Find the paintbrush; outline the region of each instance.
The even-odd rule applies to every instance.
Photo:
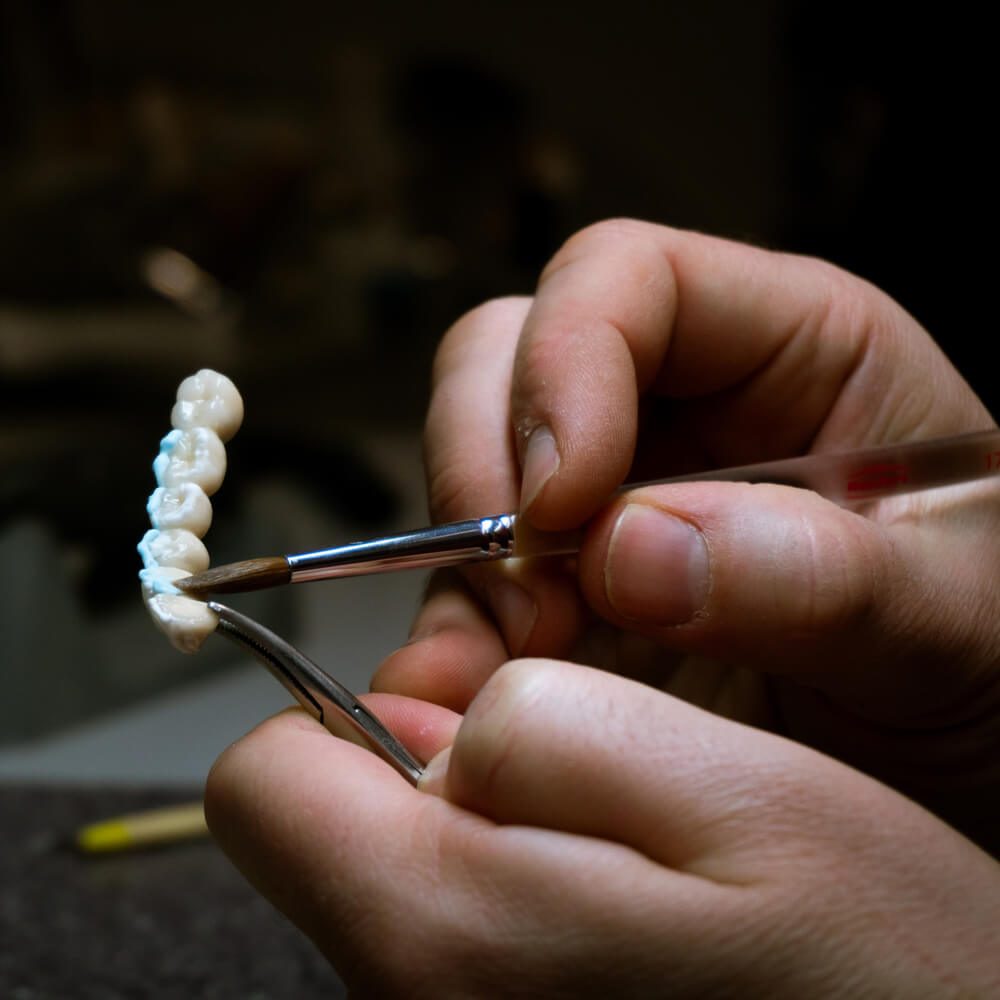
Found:
[[[294,555],[257,558],[224,565],[175,581],[177,586],[191,596],[203,598],[211,594],[243,592],[307,581],[417,568],[438,567],[490,560],[572,554],[579,550],[584,530],[543,533],[513,512],[446,524]],[[1000,429],[851,452],[811,455],[626,485],[617,494],[647,486],[709,481],[779,484],[809,489],[842,506],[852,506],[879,498],[984,478],[1000,473]]]

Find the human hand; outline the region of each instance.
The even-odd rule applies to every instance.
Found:
[[[463,318],[447,335],[437,358],[425,438],[431,515],[440,522],[520,508],[537,527],[558,531],[592,520],[578,561],[478,567],[439,580],[414,626],[414,640],[384,663],[372,686],[464,710],[487,677],[512,655],[568,656],[637,677],[721,713],[787,734],[876,775],[981,839],[996,836],[1000,778],[999,484],[991,481],[876,502],[861,516],[799,489],[726,483],[661,486],[605,503],[620,483],[810,452],[844,450],[985,428],[994,422],[917,322],[877,289],[826,264],[627,220],[594,226],[571,239],[545,270],[534,298],[493,302]]]
[[[986,997],[1000,990],[995,934],[1000,918],[1000,872],[986,855],[923,809],[874,781],[794,742],[731,722],[629,680],[569,663],[522,659],[493,673],[462,719],[445,709],[389,695],[370,696],[371,707],[424,759],[453,743],[432,765],[420,793],[371,753],[331,735],[301,711],[271,719],[225,753],[212,771],[206,792],[206,812],[212,832],[253,884],[314,939],[356,995],[378,997],[532,996]]]

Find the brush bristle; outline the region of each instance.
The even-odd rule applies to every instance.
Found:
[[[291,579],[291,570],[285,557],[263,557],[224,565],[175,581],[174,585],[190,596],[202,599],[213,594],[236,593],[271,588],[289,583]]]

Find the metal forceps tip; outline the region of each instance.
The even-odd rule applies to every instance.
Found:
[[[346,688],[296,648],[272,631],[245,615],[217,602],[210,601],[207,606],[218,616],[218,631],[261,661],[298,702],[327,729],[337,735],[332,723],[338,714],[348,720],[370,743],[373,749],[415,786],[424,769],[373,713]]]

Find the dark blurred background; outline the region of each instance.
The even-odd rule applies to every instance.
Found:
[[[925,324],[992,407],[997,399],[986,361],[985,259],[979,239],[992,212],[991,190],[982,183],[995,116],[988,69],[973,54],[976,23],[859,3],[740,2],[573,4],[120,3],[109,0],[0,1],[0,552],[7,565],[4,627],[8,675],[71,657],[92,665],[44,724],[72,717],[89,697],[105,707],[204,667],[171,660],[159,680],[93,683],[120,644],[110,623],[136,604],[134,544],[147,525],[142,502],[152,487],[149,464],[179,378],[205,364],[231,373],[249,400],[254,422],[235,440],[210,542],[214,558],[285,540],[278,523],[268,536],[248,536],[250,481],[288,481],[361,532],[393,522],[401,500],[369,455],[364,435],[386,430],[418,437],[434,343],[460,312],[492,295],[529,291],[544,261],[574,229],[607,216],[630,215],[830,258],[884,287]],[[6,739],[38,729],[21,706],[0,721]]]

